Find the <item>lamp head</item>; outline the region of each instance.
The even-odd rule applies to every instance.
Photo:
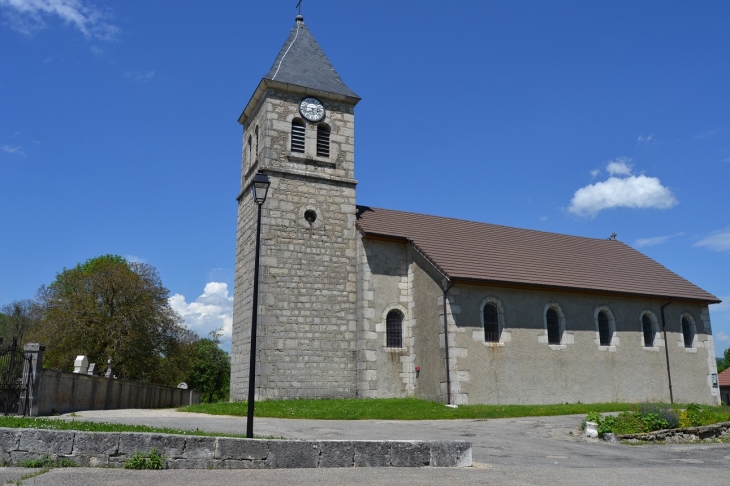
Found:
[[[270,181],[267,175],[262,172],[258,172],[255,176],[251,185],[252,189],[253,198],[257,205],[261,205],[265,202],[267,195],[268,189],[270,185]]]

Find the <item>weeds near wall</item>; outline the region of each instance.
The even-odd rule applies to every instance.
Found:
[[[143,453],[139,451],[135,452],[135,454],[124,462],[124,469],[135,469],[140,470],[144,469],[161,470],[166,468],[166,458],[158,453],[157,448],[153,448],[149,453]]]
[[[598,433],[601,437],[606,433],[611,432],[620,435],[652,432],[658,430],[689,427],[697,427],[727,421],[730,417],[726,410],[715,407],[701,407],[696,404],[690,404],[678,413],[667,405],[657,404],[642,404],[637,410],[625,411],[615,416],[602,414],[597,412],[589,412],[581,428],[585,428],[585,421],[598,423]]]

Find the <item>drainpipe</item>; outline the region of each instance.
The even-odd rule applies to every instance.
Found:
[[[673,399],[672,383],[670,369],[669,356],[668,352],[669,344],[667,339],[666,324],[665,319],[664,308],[672,303],[673,298],[670,298],[670,301],[661,307],[661,314],[663,331],[665,346],[666,361],[668,378],[670,398],[670,403],[674,404]]]
[[[446,307],[447,299],[447,292],[453,287],[454,283],[445,284],[449,280],[445,280],[442,285],[443,293],[444,338],[445,342],[446,375],[447,395],[447,405],[451,405],[451,391],[450,368],[449,354],[448,331],[447,306]]]

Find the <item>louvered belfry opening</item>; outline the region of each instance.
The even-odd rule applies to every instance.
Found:
[[[402,348],[402,326],[403,316],[398,310],[391,310],[386,317],[386,343],[388,348]]]
[[[654,347],[654,331],[651,319],[646,313],[642,317],[642,326],[644,338],[644,347]]]
[[[548,343],[552,345],[557,345],[561,344],[562,336],[562,332],[560,324],[560,319],[558,314],[556,310],[551,308],[547,311],[546,315],[547,325],[548,339]]]
[[[317,128],[317,156],[324,157],[329,157],[330,153],[330,127],[325,124],[319,124]]]
[[[684,340],[684,344],[685,348],[692,348],[692,344],[693,338],[692,332],[691,325],[689,321],[686,317],[682,317],[682,331]]]
[[[610,346],[612,337],[612,334],[607,314],[601,310],[598,315],[598,322],[600,345],[603,346]]]
[[[301,153],[305,153],[305,126],[304,122],[300,119],[296,118],[297,119],[292,120],[291,137],[291,152]]]
[[[500,340],[499,315],[496,306],[492,304],[486,304],[484,307],[484,324],[485,342],[499,342]]]

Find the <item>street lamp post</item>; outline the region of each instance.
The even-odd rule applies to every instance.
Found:
[[[246,434],[247,438],[253,438],[254,397],[255,391],[256,338],[257,332],[258,280],[259,270],[260,237],[262,206],[266,199],[270,181],[267,175],[262,172],[258,172],[254,178],[252,184],[252,193],[254,201],[258,207],[255,247],[255,261],[251,327],[251,338],[250,361],[247,420],[247,430]]]

